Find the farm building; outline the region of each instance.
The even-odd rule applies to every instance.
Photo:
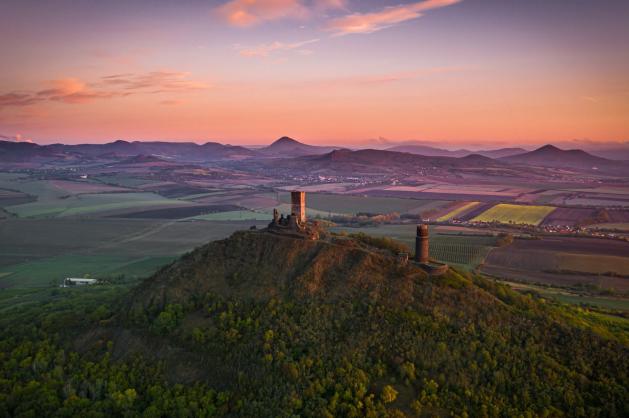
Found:
[[[88,285],[92,285],[97,283],[97,279],[81,278],[65,278],[63,283],[60,287],[82,286]]]

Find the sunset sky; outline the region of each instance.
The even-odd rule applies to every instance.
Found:
[[[359,144],[381,137],[391,141],[420,140],[448,144],[530,144],[577,139],[600,141],[628,141],[629,133],[629,0],[460,0],[393,1],[356,0],[146,0],[4,0],[0,2],[0,136],[39,142],[100,142],[114,140],[185,140],[251,144],[267,143],[284,134],[314,144]]]

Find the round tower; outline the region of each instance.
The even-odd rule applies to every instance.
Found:
[[[422,224],[417,226],[415,256],[415,261],[422,263],[429,263],[429,232],[428,225]]]

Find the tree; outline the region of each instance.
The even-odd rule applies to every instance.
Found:
[[[398,393],[392,386],[388,385],[387,385],[385,386],[384,386],[381,393],[381,397],[382,401],[386,404],[394,402],[396,400]]]

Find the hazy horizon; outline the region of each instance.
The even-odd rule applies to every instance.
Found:
[[[74,141],[54,140],[42,140],[4,135],[0,133],[0,141],[21,142],[35,143],[41,145],[63,144],[68,145],[91,144],[102,144],[111,143],[119,140],[129,142],[160,142],[183,143],[193,143],[201,145],[207,143],[217,143],[228,145],[241,146],[254,149],[267,146],[284,136],[306,144],[326,147],[346,147],[352,149],[386,149],[401,146],[422,146],[451,151],[464,150],[476,151],[487,150],[493,150],[505,148],[521,148],[527,150],[533,150],[546,145],[553,145],[562,149],[606,150],[623,149],[629,149],[629,141],[593,141],[585,139],[531,142],[527,143],[512,143],[504,141],[471,142],[461,141],[454,141],[448,142],[424,140],[406,140],[396,141],[383,138],[352,142],[340,140],[325,140],[311,142],[288,135],[283,135],[257,141],[229,141],[218,138],[192,139],[175,140],[166,138],[149,139],[133,138],[112,138],[100,140],[83,139]]]

